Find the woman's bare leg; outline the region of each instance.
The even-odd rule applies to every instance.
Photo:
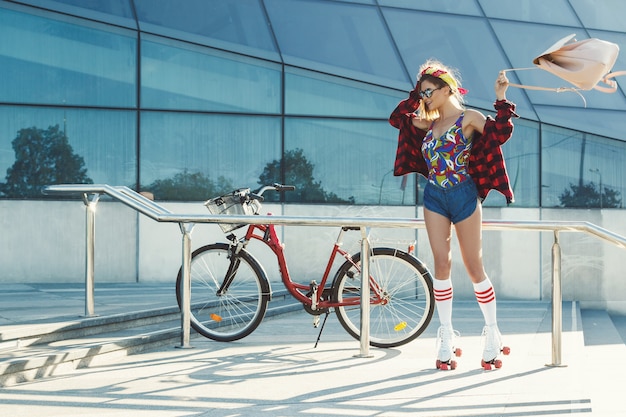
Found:
[[[494,326],[497,324],[496,313],[496,301],[495,292],[491,283],[485,271],[482,256],[482,208],[480,203],[478,203],[475,212],[468,218],[456,224],[455,227],[464,263],[469,276],[473,283],[475,295],[484,317],[486,326]]]
[[[479,202],[476,209],[472,215],[455,225],[455,229],[459,243],[462,257],[467,271],[470,278],[474,284],[480,283],[487,278],[484,268],[482,256],[482,208]]]

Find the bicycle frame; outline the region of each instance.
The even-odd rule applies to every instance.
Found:
[[[336,302],[322,298],[324,289],[332,288],[326,286],[334,261],[338,255],[351,262],[360,273],[361,269],[352,259],[351,254],[341,248],[344,233],[351,228],[341,228],[339,235],[334,244],[323,275],[319,284],[313,281],[309,284],[295,283],[291,278],[287,264],[282,243],[276,232],[275,225],[249,225],[244,238],[240,240],[240,247],[244,249],[251,240],[257,240],[268,246],[275,255],[277,259],[282,282],[290,294],[305,306],[311,306],[313,310],[344,306],[360,306],[360,297],[347,297],[341,302]],[[385,303],[379,286],[370,275],[370,304],[377,304]]]

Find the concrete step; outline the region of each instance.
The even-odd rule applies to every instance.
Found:
[[[155,309],[68,321],[23,324],[3,327],[0,334],[0,386],[8,386],[49,376],[67,373],[79,368],[108,364],[121,357],[157,348],[164,345],[181,346],[181,319],[178,306],[172,307]],[[302,306],[285,293],[275,293],[266,314],[266,319],[291,312],[302,310]],[[199,337],[192,328],[190,338]]]
[[[66,320],[26,323],[0,327],[0,351],[22,348],[34,345],[48,344],[56,341],[74,339],[92,335],[114,332],[120,330],[145,326],[172,321],[181,316],[178,306],[170,306],[170,307],[151,309],[126,313],[122,313],[103,316],[78,318],[71,320]]]
[[[624,315],[610,315],[611,319],[613,322],[623,342],[626,344],[626,316]]]
[[[585,346],[604,345],[619,345],[625,343],[618,329],[619,323],[626,324],[623,319],[617,318],[611,318],[607,311],[596,309],[582,309],[581,314],[583,329]]]

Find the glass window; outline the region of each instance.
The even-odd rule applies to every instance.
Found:
[[[411,86],[404,86],[412,89],[416,81],[419,68],[427,59],[436,58],[444,64],[458,69],[461,74],[463,87],[469,90],[466,100],[468,105],[483,109],[492,110],[495,99],[494,82],[500,70],[508,68],[509,64],[485,19],[414,11],[385,9],[384,14],[401,55],[411,76]],[[528,101],[522,93],[515,89],[510,89],[506,96],[521,108],[530,108]],[[431,31],[421,31],[418,37],[415,32],[416,23],[427,20],[429,26],[438,29]],[[480,53],[480,59],[476,59],[478,55],[477,44],[481,51],[489,51],[489,53]]]
[[[285,71],[285,113],[293,115],[308,115],[323,116],[387,118],[400,101],[407,95],[387,89],[307,71],[287,67]]]
[[[99,183],[136,187],[136,120],[135,113],[131,111],[121,111],[0,106],[0,174],[3,176],[0,183],[10,183],[18,186],[11,188],[13,192],[55,183]],[[18,181],[9,175],[9,169],[28,179]],[[38,167],[37,171],[31,170],[34,166]]]
[[[200,200],[209,198],[224,192],[229,192],[236,188],[256,188],[259,184],[260,177],[267,165],[280,158],[281,146],[279,117],[264,117],[158,112],[143,112],[141,116],[141,153],[140,170],[142,190],[154,192],[156,199],[167,200]]]
[[[271,113],[280,113],[281,103],[281,65],[218,51],[208,48],[161,40],[151,36],[148,40],[142,40],[142,65],[141,78],[142,108],[213,111]]]
[[[78,16],[85,17],[95,20],[137,29],[137,26],[132,9],[131,0],[109,0],[105,1],[97,0],[20,0],[21,3],[25,3],[44,8]]]
[[[303,0],[264,0],[285,63],[293,65],[341,75],[351,78],[393,86],[393,82],[402,85],[407,82],[407,76],[398,57],[385,25],[377,9],[371,6],[333,2],[322,2]]]
[[[611,137],[623,140],[624,123],[625,111],[611,110],[602,110],[579,107],[580,108],[567,108],[555,106],[536,106],[537,111],[544,123],[551,124],[604,136]]]
[[[286,169],[286,181],[295,183],[300,191],[287,194],[288,201],[310,202],[315,203],[323,202],[347,204],[368,204],[411,205],[415,204],[415,193],[414,176],[409,176],[403,181],[403,177],[394,177],[392,171],[397,144],[398,131],[385,121],[312,119],[304,118],[287,118],[285,122],[285,152],[288,159]]]
[[[626,32],[626,22],[623,15],[626,13],[626,4],[621,0],[606,0],[600,1],[578,0],[570,0],[571,5],[573,6],[578,16],[585,26],[589,28],[608,30],[622,32]]]
[[[547,207],[570,207],[574,208],[607,207],[623,207],[623,201],[626,184],[626,170],[623,163],[626,146],[626,142],[602,138],[584,133],[561,128],[544,125],[542,129],[542,158],[543,162],[542,177],[543,197],[542,206]]]
[[[85,26],[88,22],[66,17],[64,21],[19,12],[0,7],[0,79],[12,81],[0,83],[0,100],[4,102],[23,103],[131,107],[136,105],[136,36],[133,32],[97,24]]]
[[[454,0],[422,0],[418,1],[412,0],[378,0],[379,6],[386,6],[411,9],[420,10],[427,10],[444,13],[465,14],[467,15],[482,16],[483,13],[474,0],[466,0],[462,1]]]
[[[195,0],[186,0],[182,2],[177,0],[134,0],[141,31],[164,35],[173,38],[216,47],[226,50],[230,50],[274,60],[280,60],[269,27],[265,14],[259,0],[223,0],[217,1]]]
[[[493,17],[508,20],[514,20],[538,23],[545,23],[553,25],[580,26],[578,18],[573,12],[572,8],[567,0],[551,0],[550,2],[538,1],[521,1],[517,2],[511,1],[504,3],[500,0],[478,0],[487,17]]]

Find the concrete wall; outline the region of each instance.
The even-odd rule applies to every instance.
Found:
[[[81,201],[4,201],[0,202],[0,283],[68,282],[83,283],[85,275],[85,210]],[[171,282],[173,287],[181,260],[181,232],[177,224],[158,223],[119,203],[103,197],[97,206],[95,278],[97,282]],[[623,269],[626,250],[592,236],[575,232],[560,232],[564,300],[580,300],[582,307],[605,308],[613,312],[626,314],[626,286]],[[554,240],[552,232],[514,231],[485,231],[483,237],[483,253],[486,269],[501,299],[549,300],[551,296],[551,248]],[[289,226],[280,228],[292,277],[299,281],[319,280],[326,264],[330,248],[337,234],[336,228],[305,226]],[[587,221],[626,237],[626,210],[581,210],[502,208],[484,208],[485,220],[554,220]],[[406,207],[284,206],[267,204],[263,208],[276,214],[314,216],[422,218],[421,208]],[[411,241],[417,241],[416,255],[430,266],[432,258],[425,229],[374,229],[371,236],[374,245],[406,248]],[[454,238],[453,243],[453,278],[456,297],[472,299],[473,293]],[[217,225],[197,224],[192,233],[192,249],[216,241],[223,241],[223,235]],[[276,288],[280,287],[276,263],[268,249],[257,242],[249,249],[259,258]],[[208,213],[201,203],[172,203],[163,205],[175,213]],[[344,247],[356,252],[360,249],[360,232],[352,232],[346,239]]]

